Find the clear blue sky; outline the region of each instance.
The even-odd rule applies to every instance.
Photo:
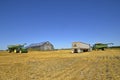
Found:
[[[44,41],[49,41],[54,44],[55,48],[67,48],[71,47],[71,43],[74,41],[79,41],[87,43],[93,44],[97,42],[107,43],[112,42],[116,45],[120,45],[120,0],[0,0],[0,49],[7,49],[7,45],[12,44],[18,44],[27,43],[27,46],[28,45],[32,43],[38,43]]]

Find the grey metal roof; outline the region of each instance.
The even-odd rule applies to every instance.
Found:
[[[34,43],[33,43],[26,47],[29,48],[34,47],[41,46],[47,43],[51,43],[48,41],[44,41],[46,42]]]

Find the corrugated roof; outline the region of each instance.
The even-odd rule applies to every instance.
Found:
[[[32,47],[41,46],[46,43],[51,43],[48,41],[44,41],[46,42],[34,43],[33,43],[26,47],[28,48]]]

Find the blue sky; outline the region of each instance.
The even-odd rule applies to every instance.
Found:
[[[88,43],[92,45],[97,42],[107,43],[111,42],[115,45],[120,45],[120,0],[0,0],[0,49],[7,49],[7,45],[12,44],[20,44],[27,43],[27,45],[31,44],[32,43],[37,43],[45,41],[49,41],[54,44],[55,48],[69,48],[71,47],[71,43],[75,41],[79,41]]]

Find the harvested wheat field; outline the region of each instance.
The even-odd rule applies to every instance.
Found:
[[[115,49],[109,49],[111,50],[101,51],[96,51],[81,53],[76,54],[72,53],[71,52],[70,50],[66,50],[50,51],[32,51],[26,54],[19,54],[14,53],[0,52],[0,80],[120,80],[120,51],[119,49],[113,50]]]

